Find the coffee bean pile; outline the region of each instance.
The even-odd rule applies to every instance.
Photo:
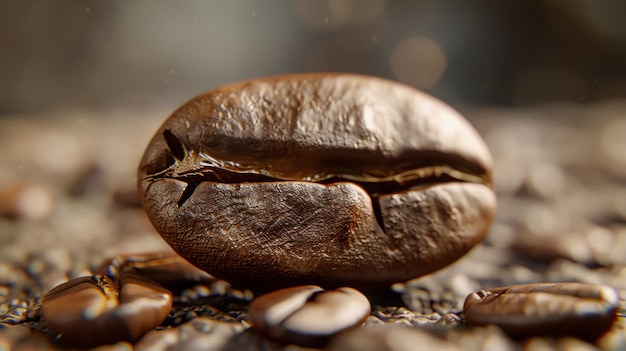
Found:
[[[372,308],[363,325],[334,336],[324,348],[336,350],[408,350],[422,348],[448,350],[534,350],[555,349],[621,350],[626,348],[626,158],[624,154],[626,129],[626,103],[616,101],[587,106],[550,105],[505,109],[470,109],[463,111],[485,139],[494,157],[494,182],[499,204],[496,221],[484,241],[457,262],[432,274],[380,291],[366,293]],[[102,112],[98,117],[70,112],[41,119],[33,117],[7,117],[0,120],[0,163],[0,321],[0,349],[66,349],[56,341],[57,335],[42,318],[41,299],[46,292],[65,280],[96,273],[101,262],[122,253],[138,253],[167,249],[146,218],[135,195],[135,167],[153,131],[169,110],[149,112]],[[248,350],[303,349],[267,339],[254,330],[250,307],[252,292],[231,287],[221,280],[183,288],[174,295],[173,307],[163,324],[134,343],[120,342],[106,349],[166,350],[203,348]],[[551,290],[539,284],[504,293],[496,288],[524,284],[579,282],[587,285],[554,285]],[[492,296],[496,310],[470,311],[464,301],[473,294],[476,308]],[[506,325],[521,306],[534,306],[533,311],[521,311],[522,334]],[[608,321],[602,332],[585,333]]]

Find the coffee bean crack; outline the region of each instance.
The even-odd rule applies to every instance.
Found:
[[[151,182],[163,178],[170,178],[183,181],[187,184],[177,203],[179,208],[187,202],[201,183],[208,182],[233,184],[296,181],[309,181],[320,184],[328,185],[343,182],[347,182],[358,185],[366,191],[370,196],[374,213],[380,227],[384,230],[383,220],[379,202],[379,196],[387,194],[396,194],[444,183],[460,182],[486,184],[490,184],[489,174],[476,172],[473,166],[457,162],[455,167],[431,157],[422,159],[422,163],[429,163],[418,168],[409,169],[393,174],[385,176],[362,175],[358,176],[346,173],[330,172],[305,179],[290,178],[286,179],[272,176],[263,171],[230,170],[220,166],[225,163],[210,156],[187,147],[179,137],[167,128],[162,134],[169,150],[167,168],[146,177],[146,181]],[[239,165],[239,168],[246,168]]]

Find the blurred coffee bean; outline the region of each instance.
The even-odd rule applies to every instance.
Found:
[[[457,315],[453,313],[445,313],[436,323],[436,324],[441,325],[448,327],[455,327],[462,324],[462,319]]]
[[[626,350],[626,298],[624,298],[626,295],[626,291],[620,291],[623,293],[621,300],[620,312],[618,313],[619,317],[608,332],[601,336],[595,343],[599,349],[604,350]]]
[[[123,207],[135,207],[139,208],[142,207],[142,203],[138,194],[137,193],[136,189],[127,189],[129,190],[124,189],[113,192],[113,201],[116,206]]]
[[[556,350],[565,350],[588,351],[597,351],[598,349],[593,345],[582,340],[571,337],[562,337],[557,339],[538,337],[529,338],[525,343],[525,351],[533,351]]]
[[[26,321],[28,317],[28,312],[27,307],[15,307],[11,308],[11,307],[7,308],[6,312],[4,311],[5,307],[3,303],[0,305],[0,309],[3,313],[0,316],[0,323],[4,323],[14,325],[22,323]]]
[[[616,318],[616,314],[619,304],[619,299],[616,291],[608,286],[577,283],[538,283],[497,288],[486,291],[482,290],[471,294],[466,298],[463,312],[467,325],[480,325],[495,324],[511,335],[518,337],[527,337],[539,335],[570,335],[587,338],[592,340],[597,338],[609,329],[612,323]]]
[[[599,270],[591,268],[585,266],[569,260],[559,259],[552,262],[551,263],[543,275],[548,281],[566,281],[577,282],[595,285],[605,285],[606,279],[603,274],[601,274]],[[619,283],[617,284],[621,285],[624,283]]]
[[[369,326],[342,333],[333,338],[326,349],[336,351],[395,351],[442,350],[462,350],[458,346],[439,338],[425,330],[419,328],[388,324],[384,325]]]
[[[250,305],[248,311],[255,331],[261,335],[282,344],[293,344],[311,347],[323,347],[334,334],[362,325],[371,311],[370,304],[366,297],[353,288],[339,288],[335,290],[324,290],[317,286],[300,286],[276,291],[257,297]]]
[[[20,183],[16,183],[0,185],[0,216],[10,217],[16,219],[20,218],[31,219],[41,219],[49,216],[52,211],[54,203],[53,197],[50,191],[45,187],[36,184]]]
[[[210,284],[216,281],[212,276],[192,265],[188,262],[178,255],[170,251],[166,251],[127,255],[119,255],[111,258],[102,263],[95,273],[98,275],[105,275],[115,280],[119,279],[125,272],[134,272],[159,284],[174,292],[179,292],[184,289],[192,287],[198,284]]]
[[[78,278],[58,286],[45,295],[42,302],[42,309],[43,317],[51,329],[60,333],[63,342],[76,347],[89,347],[121,341],[135,341],[147,331],[159,325],[166,317],[171,309],[172,301],[171,293],[159,285],[136,274],[128,273],[120,277],[119,292],[117,285],[107,277],[98,276]]]
[[[70,183],[68,191],[69,195],[76,197],[84,197],[96,194],[101,194],[110,193],[110,187],[107,181],[110,177],[107,177],[106,171],[98,164],[90,164],[90,165],[81,170]]]
[[[26,328],[20,325],[16,326],[0,324],[0,350],[5,351],[22,351],[45,350],[55,350],[56,348],[52,344],[50,338],[44,332],[30,328]]]
[[[414,313],[403,307],[385,307],[375,306],[372,312],[372,316],[373,316],[384,322],[394,323],[399,320],[406,320],[410,322],[414,317]]]
[[[548,261],[563,258],[588,265],[599,265],[603,266],[620,265],[626,264],[626,230],[618,227],[611,229],[589,223],[579,223],[575,229],[560,231],[539,232],[527,229],[522,235],[518,235],[512,243],[512,248],[517,252],[533,258]]]
[[[139,340],[135,346],[135,351],[161,351],[178,350],[182,351],[201,350],[225,350],[231,340],[244,329],[241,324],[216,321],[206,317],[198,317],[176,328],[150,331],[143,337]]]

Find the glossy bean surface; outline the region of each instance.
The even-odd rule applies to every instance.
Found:
[[[172,306],[173,295],[167,290],[153,281],[133,273],[126,273],[121,276],[119,286],[107,277],[100,276],[86,277],[73,280],[58,286],[45,295],[42,302],[42,310],[43,316],[50,328],[60,333],[62,342],[75,346],[83,348],[93,347],[102,344],[120,341],[136,341],[147,331],[159,325],[167,316]]]
[[[334,290],[325,290],[317,286],[299,286],[271,292],[256,298],[249,307],[249,312],[253,325],[253,329],[260,334],[282,344],[294,344],[311,347],[324,347],[331,337],[343,331],[360,326],[371,312],[370,304],[367,298],[355,289],[349,288],[341,288]]]

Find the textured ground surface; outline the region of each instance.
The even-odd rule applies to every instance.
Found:
[[[547,105],[516,109],[468,109],[464,111],[486,140],[495,158],[495,178],[499,204],[497,220],[485,241],[457,263],[437,273],[394,287],[395,292],[374,299],[374,309],[366,324],[397,323],[418,327],[435,323],[438,337],[468,350],[563,349],[626,349],[626,133],[626,100],[592,105]],[[45,291],[70,278],[86,275],[106,258],[118,254],[160,250],[167,247],[148,222],[135,197],[135,168],[148,140],[169,111],[111,111],[100,113],[70,111],[46,116],[6,116],[0,120],[0,310],[0,349],[59,348],[53,344],[54,335],[40,319],[38,302]],[[594,344],[572,337],[538,337],[526,340],[511,340],[496,327],[470,328],[440,318],[448,312],[459,313],[466,295],[476,290],[510,284],[573,281],[608,284],[618,290],[622,304],[621,315],[610,332]],[[180,350],[198,347],[258,350],[279,349],[277,345],[261,340],[250,331],[245,307],[251,293],[227,289],[221,282],[186,292],[165,324],[168,331],[152,331],[135,345],[124,343],[98,348],[102,350],[140,349],[174,342]]]

